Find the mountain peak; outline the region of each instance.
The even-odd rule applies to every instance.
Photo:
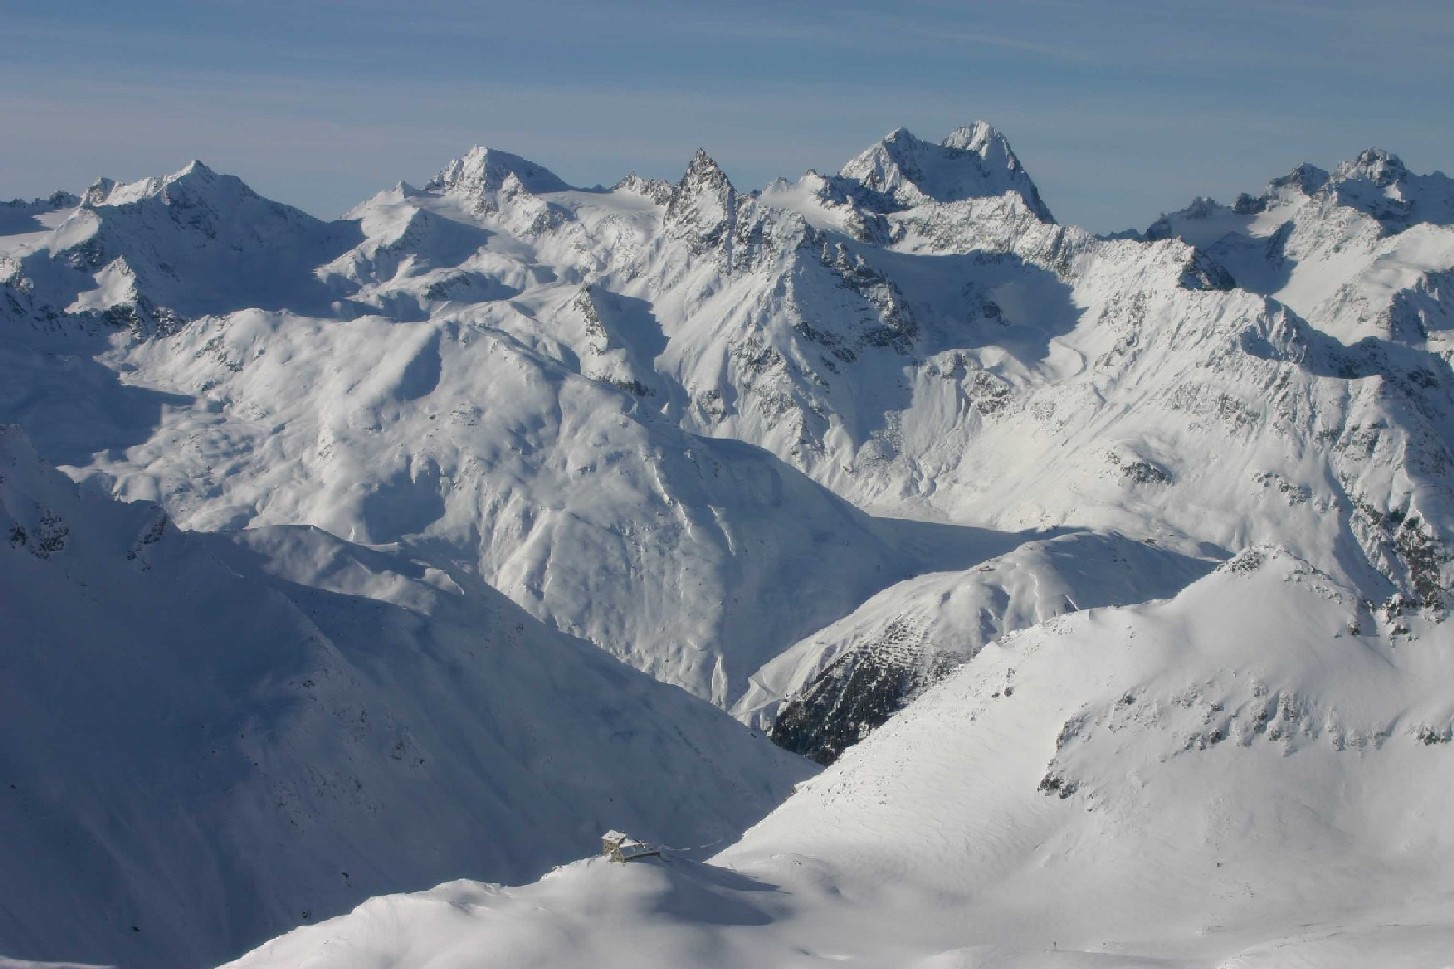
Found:
[[[1304,161],[1287,174],[1275,179],[1270,184],[1270,189],[1294,188],[1306,195],[1312,195],[1325,187],[1330,177],[1327,171]]]
[[[687,209],[700,208],[699,201],[711,200],[712,206],[725,212],[734,208],[735,189],[725,172],[703,148],[698,148],[694,153],[682,177],[673,189],[668,204],[667,217],[670,222]]]
[[[208,190],[212,185],[228,184],[232,191],[241,194],[254,195],[250,187],[234,176],[221,174],[212,169],[200,160],[194,159],[182,168],[171,174],[162,178],[156,192],[167,195],[195,193]]]
[[[681,179],[671,191],[664,216],[665,225],[696,239],[701,246],[730,245],[730,234],[736,218],[737,194],[725,172],[702,148],[697,148]]]
[[[194,159],[185,166],[167,178],[167,181],[176,181],[186,178],[196,178],[209,179],[215,177],[217,173],[199,159]]]
[[[1333,176],[1334,180],[1339,182],[1357,179],[1366,179],[1382,189],[1406,180],[1410,173],[1407,168],[1398,156],[1380,148],[1371,147],[1362,151],[1352,160],[1341,163],[1337,168]]]
[[[659,204],[665,204],[670,200],[674,187],[672,183],[661,179],[647,178],[631,172],[620,180],[613,186],[612,191],[621,191],[630,192],[650,199]]]
[[[958,127],[941,142],[942,147],[963,150],[968,150],[983,154],[986,146],[995,141],[1004,142],[1004,138],[997,129],[985,121],[976,121],[969,125]]]
[[[478,200],[487,194],[495,194],[512,174],[525,189],[532,194],[569,190],[570,186],[545,167],[512,153],[477,145],[473,147],[463,156],[452,161],[425,186],[425,190],[461,194]]]
[[[86,189],[81,198],[81,204],[87,206],[102,205],[117,185],[114,179],[104,176],[97,179]]]
[[[679,184],[681,186],[695,185],[702,186],[709,185],[715,189],[723,187],[732,188],[730,180],[723,169],[703,148],[699,147],[695,151]]]
[[[955,129],[939,144],[924,141],[901,126],[845,165],[839,174],[906,206],[1017,193],[1041,221],[1053,221],[1037,190],[1005,138],[987,122],[979,121]]]
[[[183,167],[165,176],[150,176],[128,183],[119,183],[109,178],[100,178],[88,188],[81,202],[88,206],[121,206],[158,198],[164,205],[179,202],[198,203],[205,199],[221,204],[223,200],[262,199],[244,182],[235,176],[217,172],[201,161],[194,159]]]
[[[1377,220],[1386,232],[1399,232],[1417,223],[1424,222],[1442,225],[1454,225],[1454,182],[1442,173],[1418,174],[1412,173],[1398,156],[1381,148],[1372,147],[1362,151],[1353,159],[1339,164],[1327,183],[1339,204],[1359,209]]]

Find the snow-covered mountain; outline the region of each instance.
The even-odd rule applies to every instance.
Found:
[[[921,692],[976,655],[987,644],[1009,631],[1036,625],[1057,616],[1101,606],[1171,597],[1214,565],[1117,535],[1073,533],[1047,540],[1029,541],[970,570],[925,574],[880,592],[850,615],[789,648],[761,670],[734,713],[746,721],[764,725],[778,744],[822,763],[831,763],[842,751],[888,720]]]
[[[514,966],[591,967],[749,966],[1022,967],[1438,967],[1454,949],[1454,837],[1442,819],[1453,785],[1454,702],[1447,689],[1454,652],[1448,628],[1419,618],[1396,624],[1369,610],[1357,593],[1282,549],[1249,549],[1171,600],[1153,605],[1081,611],[998,640],[819,776],[710,864],[577,862],[523,888],[455,881],[423,894],[375,898],[344,918],[296,930],[234,963],[240,969],[406,964],[451,969],[493,958]]]
[[[696,845],[734,836],[783,798],[806,766],[701,701],[626,668],[589,645],[547,629],[483,583],[461,588],[438,570],[297,526],[261,527],[230,537],[182,532],[151,502],[120,503],[76,485],[38,460],[19,430],[0,428],[0,695],[0,843],[6,891],[0,893],[0,952],[10,956],[154,966],[211,965],[301,921],[338,914],[367,896],[469,872],[525,880],[591,849],[611,824],[651,831],[671,844]]]
[[[535,320],[521,292],[543,268],[519,264],[517,241],[500,238],[465,220],[495,184],[524,185],[494,154],[477,150],[435,181],[440,194],[416,193],[404,187],[370,202],[358,218],[366,240],[344,255],[318,267],[318,278],[353,294],[344,319],[252,310],[203,316],[164,339],[135,340],[103,354],[110,372],[127,375],[97,396],[103,412],[77,419],[72,398],[38,400],[34,389],[57,364],[56,342],[42,352],[6,353],[19,397],[10,410],[58,459],[77,463],[96,438],[96,422],[119,423],[88,472],[101,473],[119,495],[163,502],[183,525],[206,529],[309,523],[354,542],[403,543],[431,564],[482,578],[562,629],[588,637],[658,677],[720,702],[735,700],[750,674],[776,651],[849,611],[874,591],[928,567],[962,566],[1007,543],[972,530],[877,523],[763,452],[741,444],[693,437],[667,422],[643,418],[635,394],[563,365],[564,346]],[[460,278],[458,265],[491,267],[473,294],[478,301],[419,318],[428,289]],[[78,333],[60,345],[66,365],[94,373],[95,337]],[[451,270],[445,282],[409,246],[426,248],[433,257],[470,255]],[[629,325],[630,306],[599,296],[613,331]],[[206,209],[226,213],[231,190]],[[401,318],[382,315],[414,299]],[[165,306],[145,289],[138,300]]]
[[[572,191],[540,166],[501,152],[476,148],[419,191],[404,185],[362,204],[343,224],[319,228],[275,206],[254,217],[250,194],[194,166],[176,176],[93,193],[75,217],[17,259],[8,287],[34,295],[38,278],[75,255],[64,243],[96,213],[144,204],[209,212],[233,252],[313,252],[313,279],[336,298],[322,317],[317,306],[205,316],[170,339],[133,341],[106,354],[105,367],[168,401],[141,443],[130,432],[98,458],[56,457],[112,480],[121,493],[164,501],[181,522],[209,528],[258,522],[304,522],[373,542],[415,536],[480,574],[531,610],[723,705],[738,702],[755,667],[894,581],[985,557],[971,547],[951,562],[853,539],[867,555],[816,557],[859,573],[823,576],[824,593],[795,597],[812,615],[777,608],[766,624],[788,635],[747,635],[742,657],[719,656],[721,630],[765,613],[733,591],[706,626],[651,601],[678,582],[676,563],[657,571],[622,542],[654,489],[713,527],[676,526],[716,546],[690,555],[697,560],[763,543],[736,540],[723,497],[678,502],[656,461],[707,451],[678,432],[757,444],[864,509],[1010,530],[1067,526],[1150,538],[1188,555],[1228,554],[1252,541],[1280,541],[1381,599],[1400,591],[1427,600],[1449,580],[1439,563],[1449,526],[1444,417],[1451,402],[1442,361],[1387,342],[1341,346],[1278,302],[1235,288],[1221,265],[1180,241],[1103,240],[1053,223],[1003,136],[979,124],[932,146],[898,130],[830,178],[816,175],[743,195],[703,152],[674,188],[628,179],[611,191]],[[628,595],[596,595],[542,561],[540,518],[556,509],[599,526],[626,548],[618,574],[641,576]],[[619,512],[580,514],[535,472],[543,462],[586,488],[598,446],[647,456]],[[199,312],[143,272],[127,294],[180,315]],[[498,423],[474,433],[487,445],[462,447],[454,427],[488,411]],[[811,575],[771,550],[764,574]],[[47,420],[22,403],[8,412],[29,427]],[[773,528],[818,517],[819,512],[773,515]],[[469,465],[487,482],[452,491]],[[292,241],[263,246],[254,222]],[[143,265],[149,228],[125,261]],[[168,186],[210,185],[208,201]],[[729,587],[733,579],[709,574],[703,588]],[[176,213],[155,221],[193,231]]]
[[[1449,316],[1449,293],[1454,274],[1454,181],[1440,172],[1422,176],[1409,171],[1397,156],[1373,147],[1330,172],[1306,164],[1271,182],[1261,195],[1242,194],[1230,207],[1202,198],[1183,211],[1164,216],[1147,231],[1147,238],[1180,237],[1227,267],[1242,287],[1274,296],[1314,325],[1347,344],[1368,338],[1446,353],[1454,319]]]
[[[46,236],[0,250],[0,280],[11,315],[21,318],[6,328],[22,332],[24,321],[43,331],[66,324],[96,329],[127,327],[139,335],[170,332],[196,316],[251,307],[300,309],[329,305],[328,294],[313,270],[319,259],[348,245],[357,231],[348,224],[326,224],[300,211],[259,196],[234,176],[218,174],[197,160],[174,174],[121,185],[104,178],[86,190],[77,207]]]
[[[1003,135],[985,122],[957,129],[937,145],[922,141],[901,127],[845,165],[840,175],[854,195],[873,193],[884,198],[876,201],[888,208],[910,208],[930,201],[944,203],[971,198],[1016,194],[1042,222],[1054,222],[1034,185]]]
[[[91,490],[159,504],[195,545],[297,608],[333,642],[317,613],[362,630],[352,611],[382,610],[372,650],[396,644],[364,682],[373,705],[437,689],[402,657],[441,636],[461,665],[442,712],[479,698],[480,736],[509,735],[495,713],[539,694],[535,672],[580,667],[586,719],[541,728],[539,749],[580,748],[621,706],[611,655],[826,763],[855,790],[875,788],[880,749],[903,790],[1003,777],[1005,826],[980,827],[961,789],[947,820],[910,810],[882,822],[908,839],[947,837],[942,870],[1024,875],[967,846],[975,837],[1024,847],[1019,825],[1080,844],[1095,839],[1013,784],[1044,723],[1006,720],[994,750],[932,738],[987,736],[953,718],[1001,676],[998,647],[1070,628],[1092,656],[1109,649],[1092,615],[1209,626],[1187,669],[1251,662],[1241,650],[1263,644],[1310,710],[1345,709],[1353,679],[1318,679],[1322,654],[1271,605],[1248,612],[1238,645],[1216,640],[1248,572],[1259,595],[1321,628],[1340,609],[1400,671],[1371,724],[1434,717],[1417,677],[1437,673],[1454,560],[1454,382],[1442,336],[1454,304],[1454,184],[1374,149],[1328,172],[1307,166],[1226,208],[1203,199],[1135,237],[1104,238],[1057,222],[1003,135],[979,122],[933,144],[899,128],[833,173],[743,191],[701,150],[675,184],[628,176],[609,189],[574,189],[541,165],[496,149],[474,148],[420,188],[401,183],[325,224],[195,163],[173,175],[0,209],[0,419],[22,425],[40,453]],[[787,965],[795,927],[921,907],[960,925],[963,888],[939,884],[887,900],[867,886],[894,878],[890,861],[836,861],[869,822],[826,813],[788,822],[812,798],[798,795],[761,827],[804,864],[850,901],[768,912],[789,934],[767,936],[764,962]],[[1166,657],[1127,642],[1123,666],[1057,665],[1035,718],[1100,700],[1088,690],[1142,688]],[[1050,791],[1107,789],[1135,819],[1184,810],[1164,776],[1130,787],[1107,760],[1039,775]],[[518,881],[579,850],[601,816],[592,795],[548,820],[559,855],[532,843],[525,859],[478,855],[478,878]],[[646,912],[669,890],[759,908],[746,871],[684,867],[636,878]],[[494,628],[516,609],[540,656],[485,668],[461,657],[467,629]],[[1240,783],[1271,798],[1282,761],[1251,753],[1196,780],[1213,804]],[[1316,762],[1314,788],[1382,781],[1368,754]],[[1251,812],[1227,822],[1282,846],[1287,815]],[[610,875],[579,869],[561,904],[596,905]],[[761,791],[702,823],[722,832],[768,810]],[[1179,743],[1180,719],[1157,716],[1141,726],[1147,751]],[[787,762],[732,757],[731,785],[763,769],[768,792]],[[1267,855],[1313,870],[1326,843],[1292,841]],[[494,911],[485,890],[461,886],[423,899]],[[893,950],[968,966],[981,958],[899,941]],[[414,887],[441,872],[403,867],[370,891]],[[682,840],[677,827],[642,808],[640,835]],[[687,906],[683,945],[704,943],[700,909]],[[1128,946],[1180,957],[1122,922]],[[338,761],[332,735],[296,761]],[[1312,587],[1330,592],[1328,615],[1301,604]],[[409,827],[414,816],[395,804],[376,823]],[[766,883],[804,885],[800,878],[773,861]],[[1414,643],[1434,644],[1427,670],[1403,654]],[[1383,844],[1345,815],[1349,843]],[[655,932],[628,903],[618,925]],[[1026,873],[1022,900],[1055,894]],[[1167,919],[1196,892],[1167,890]],[[697,802],[650,790],[666,810]],[[410,706],[424,734],[437,712]],[[383,918],[414,902],[376,902]],[[549,903],[536,928],[567,914]],[[862,957],[909,965],[871,946]]]

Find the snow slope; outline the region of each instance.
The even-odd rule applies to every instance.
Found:
[[[171,338],[136,347],[125,357],[157,389],[190,403],[163,411],[146,442],[93,462],[119,496],[162,501],[185,527],[208,530],[302,522],[366,545],[401,543],[413,555],[459,578],[477,576],[564,631],[591,639],[641,669],[725,706],[743,692],[747,676],[791,642],[848,612],[874,592],[933,563],[964,565],[1009,546],[1016,540],[971,529],[918,528],[872,519],[764,452],[741,443],[690,436],[667,423],[637,419],[630,396],[566,370],[486,322],[452,320],[405,323],[370,316],[342,322],[257,312],[201,320]]]
[[[598,650],[546,628],[482,583],[466,589],[404,555],[360,548],[313,529],[275,526],[224,537],[182,533],[150,502],[123,504],[75,485],[38,461],[17,428],[0,431],[0,810],[0,846],[6,889],[0,896],[0,954],[161,967],[212,964],[300,921],[334,915],[369,895],[469,872],[492,878],[527,879],[587,850],[611,825],[649,832],[673,844],[694,845],[730,838],[778,802],[806,767],[702,702],[623,667]]]
[[[62,191],[57,191],[47,198],[30,200],[16,199],[0,203],[0,257],[25,251],[32,245],[45,239],[48,235],[80,201],[78,197]]]
[[[1118,535],[1073,533],[1050,539],[1032,541],[966,571],[933,573],[905,581],[878,594],[850,615],[804,639],[775,658],[754,676],[752,689],[732,712],[744,721],[769,727],[775,743],[825,764],[890,718],[919,694],[1004,634],[1077,610],[1170,597],[1211,569],[1214,563],[1184,556]]]
[[[1280,549],[1250,549],[1164,604],[1083,611],[1001,639],[839,760],[708,866],[673,859],[657,865],[579,862],[521,889],[458,881],[423,894],[374,899],[345,917],[285,935],[234,964],[238,967],[410,965],[442,969],[494,960],[514,966],[809,966],[842,963],[889,967],[1233,966],[1441,967],[1454,949],[1454,836],[1437,818],[1450,797],[1454,704],[1445,691],[1454,649],[1446,627],[1411,618],[1402,626],[1368,610],[1354,592]]]

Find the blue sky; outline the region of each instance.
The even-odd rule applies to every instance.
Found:
[[[1375,143],[1398,153],[1416,170],[1454,169],[1454,3],[1415,0],[1373,3],[1198,0],[841,3],[522,0],[518,2],[261,0],[182,3],[7,0],[0,12],[0,198],[82,188],[101,174],[126,179],[175,170],[194,157],[239,175],[263,193],[327,217],[399,179],[419,183],[476,142],[529,156],[576,184],[611,183],[628,170],[675,179],[696,147],[705,146],[742,189],[808,169],[831,170],[899,124],[935,140],[959,124],[984,118],[1006,133],[1059,219],[1103,230],[1142,225],[1200,193],[1227,199],[1307,160],[1327,167]]]

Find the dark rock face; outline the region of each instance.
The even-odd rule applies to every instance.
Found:
[[[941,679],[956,665],[955,658],[885,642],[884,647],[856,650],[833,663],[786,704],[768,733],[777,745],[824,765],[832,764],[841,754],[887,721],[927,688]]]
[[[722,250],[730,269],[732,236],[737,226],[738,196],[723,170],[702,150],[698,148],[682,178],[670,195],[664,216],[664,224],[679,235],[692,241],[696,252]]]
[[[844,657],[824,672],[786,706],[771,728],[769,736],[779,746],[824,765],[832,764],[841,754],[904,707],[916,679],[908,668],[881,661],[870,654]]]

